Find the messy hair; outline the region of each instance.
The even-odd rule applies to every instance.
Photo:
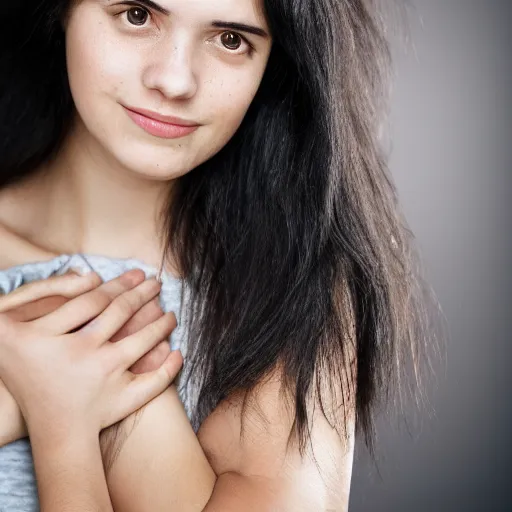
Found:
[[[429,305],[417,266],[413,238],[398,207],[397,196],[387,165],[382,136],[388,96],[391,58],[382,12],[376,0],[264,0],[263,7],[274,42],[261,85],[238,131],[217,154],[177,180],[173,187],[160,225],[166,244],[165,256],[176,260],[188,292],[187,373],[182,390],[195,389],[197,396],[191,416],[195,431],[222,400],[242,391],[248,398],[262,380],[278,369],[295,414],[292,435],[304,452],[309,433],[310,397],[317,398],[331,425],[343,437],[350,417],[371,449],[374,438],[374,417],[379,405],[399,391],[407,360],[415,369],[430,336],[426,321]],[[66,70],[64,35],[61,22],[71,0],[26,0],[9,3],[10,18],[20,25],[0,49],[3,72],[0,81],[0,188],[26,177],[60,150],[75,113]]]

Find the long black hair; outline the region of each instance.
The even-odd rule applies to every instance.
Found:
[[[187,380],[198,393],[191,419],[195,430],[222,400],[241,390],[247,398],[264,378],[277,369],[296,411],[293,434],[303,453],[307,440],[311,398],[318,399],[328,420],[341,436],[346,433],[347,418],[355,414],[356,426],[372,448],[375,411],[380,400],[399,390],[406,355],[415,366],[429,339],[424,288],[417,269],[412,236],[401,215],[380,138],[389,87],[390,51],[381,14],[374,0],[264,0],[264,8],[274,42],[262,83],[237,133],[213,158],[177,180],[161,223],[167,252],[177,262],[189,293]],[[15,29],[2,44],[0,115],[0,188],[23,178],[58,152],[69,128],[74,111],[66,72],[64,38],[60,22],[71,0],[26,0],[9,3],[7,15]]]

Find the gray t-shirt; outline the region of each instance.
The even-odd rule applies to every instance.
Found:
[[[108,281],[133,268],[142,269],[148,277],[157,274],[157,270],[137,260],[131,259],[113,259],[101,256],[75,254],[73,255],[61,255],[49,261],[25,264],[0,271],[0,294],[6,294],[25,283],[65,273],[71,268],[92,269],[98,273],[104,281]],[[28,439],[23,439],[0,448],[0,512],[34,512],[39,510],[39,505],[31,449]],[[187,349],[182,342],[185,338],[181,312],[181,301],[182,281],[163,273],[160,300],[162,308],[165,312],[174,311],[179,324],[170,337],[171,349],[180,349],[185,357]],[[190,405],[185,396],[181,396],[190,418]]]

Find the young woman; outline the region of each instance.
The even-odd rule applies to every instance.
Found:
[[[0,282],[6,295],[0,299],[0,407],[4,407],[4,447],[0,449],[0,510],[157,510],[288,511],[347,510],[355,431],[360,431],[372,447],[374,412],[380,398],[398,390],[405,354],[417,356],[426,339],[420,282],[413,263],[410,234],[401,218],[379,140],[389,56],[380,14],[372,0],[187,0],[22,0],[6,7],[11,32],[1,46],[0,147],[0,241],[2,252]],[[170,341],[185,356],[181,378],[169,388],[183,361],[165,342],[175,325],[173,310],[180,321]],[[95,272],[79,277],[66,273],[87,268]],[[160,271],[161,284],[151,277]]]

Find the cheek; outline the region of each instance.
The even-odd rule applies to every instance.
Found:
[[[215,138],[216,146],[226,144],[238,129],[244,118],[256,94],[261,78],[258,73],[250,75],[242,76],[238,78],[225,78],[221,80],[210,81],[208,89],[204,91],[205,109],[211,112],[210,117],[213,121],[211,125],[212,134],[211,136]],[[230,77],[224,71],[223,76]]]
[[[80,23],[72,21],[68,28],[66,40],[66,52],[69,83],[75,104],[82,117],[93,117],[105,108],[106,103],[101,101],[106,95],[114,96],[125,81],[129,81],[129,77],[134,74],[133,64],[128,57],[128,53],[109,35],[102,22],[94,21],[80,20]]]
[[[185,173],[212,157],[231,139],[239,127],[258,89],[264,69],[263,62],[260,67],[249,66],[230,69],[225,65],[210,62],[198,67],[196,77],[199,83],[196,96],[181,105],[169,97],[169,106],[177,105],[184,116],[188,115],[205,124],[195,134],[182,140],[164,142],[150,137],[140,132],[124,114],[117,102],[138,100],[140,105],[153,108],[155,98],[163,98],[144,88],[145,54],[135,48],[128,48],[97,19],[89,19],[83,14],[70,20],[67,31],[66,46],[70,87],[77,111],[88,130],[126,167],[135,169],[140,173],[160,179],[168,179]]]

